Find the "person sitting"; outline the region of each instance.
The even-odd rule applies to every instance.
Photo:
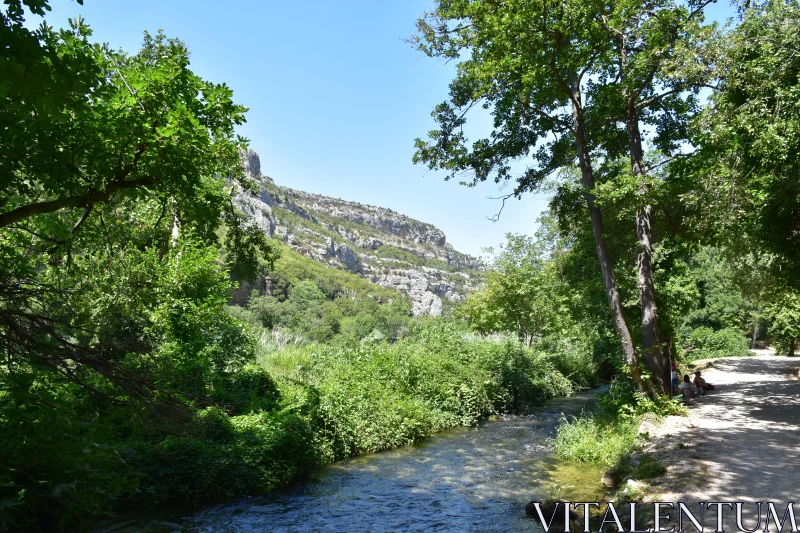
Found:
[[[695,394],[695,390],[693,385],[690,379],[689,375],[684,375],[683,380],[679,387],[680,392],[684,400],[688,400],[694,398]]]
[[[713,385],[707,383],[704,378],[701,377],[701,370],[695,371],[695,375],[693,383],[696,388],[702,391],[701,394],[705,394],[705,391],[714,389]]]

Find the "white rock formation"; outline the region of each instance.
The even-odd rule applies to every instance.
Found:
[[[242,152],[243,167],[247,176],[254,179],[258,189],[255,195],[237,188],[233,204],[269,236],[276,235],[304,255],[332,266],[358,274],[377,284],[394,288],[410,297],[414,316],[426,314],[441,315],[443,311],[443,300],[460,301],[481,282],[479,270],[483,267],[477,259],[455,251],[438,228],[387,209],[293,190],[275,185],[272,179],[260,174],[260,159],[255,151]]]

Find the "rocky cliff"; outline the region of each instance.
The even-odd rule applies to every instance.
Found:
[[[481,265],[477,259],[454,250],[441,230],[388,209],[303,192],[276,185],[272,179],[261,174],[258,154],[251,150],[243,155],[245,173],[255,181],[256,193],[239,190],[234,199],[235,205],[265,232],[282,240],[299,252],[318,261],[358,274],[376,284],[394,288],[408,295],[413,302],[413,315],[440,315],[446,303],[459,301],[478,284],[481,278]]]

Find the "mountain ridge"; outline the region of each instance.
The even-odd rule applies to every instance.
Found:
[[[413,315],[441,315],[446,308],[465,298],[481,282],[483,265],[477,258],[458,252],[447,241],[445,233],[431,224],[417,220],[387,208],[301,191],[277,185],[272,178],[262,174],[260,158],[254,150],[242,153],[243,165],[246,175],[254,181],[254,193],[239,188],[234,195],[234,205],[268,235],[279,239],[300,253],[322,263],[354,273],[375,284],[395,289],[411,298]]]

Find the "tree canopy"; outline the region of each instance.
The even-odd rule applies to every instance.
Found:
[[[91,29],[81,20],[73,20],[69,29],[55,30],[45,25],[30,31],[23,24],[26,11],[41,15],[49,8],[47,1],[11,1],[3,11],[0,74],[0,210],[0,415],[4,429],[0,437],[4,455],[0,480],[4,510],[0,521],[13,520],[15,509],[39,509],[42,522],[26,522],[29,527],[55,528],[45,521],[107,509],[111,498],[136,486],[136,476],[129,471],[112,483],[109,478],[122,460],[115,452],[84,455],[75,452],[109,437],[122,426],[97,423],[105,417],[129,419],[129,429],[147,419],[152,427],[182,427],[200,405],[213,403],[213,382],[247,364],[254,357],[254,340],[243,324],[224,310],[231,288],[229,269],[250,276],[258,259],[271,264],[277,254],[273,244],[238,215],[231,204],[232,184],[248,187],[239,154],[246,142],[234,132],[244,120],[245,107],[234,103],[229,87],[204,80],[191,71],[188,50],[180,40],[145,33],[141,50],[133,55],[91,42]],[[221,262],[222,248],[230,248],[228,264]],[[95,472],[81,481],[79,471]],[[33,445],[18,436],[28,435]]]
[[[652,265],[651,208],[647,194],[649,166],[642,145],[646,139],[667,158],[676,154],[689,135],[688,124],[699,109],[696,95],[709,75],[709,64],[696,58],[712,35],[714,27],[703,25],[703,10],[709,1],[609,2],[533,2],[440,1],[434,11],[418,22],[417,47],[428,55],[458,61],[457,75],[450,84],[450,99],[435,108],[433,114],[440,129],[429,132],[429,141],[417,139],[415,161],[447,172],[447,179],[467,174],[469,185],[490,179],[498,183],[515,182],[509,197],[538,190],[546,178],[562,170],[580,167],[584,196],[594,234],[596,250],[610,308],[630,368],[638,376],[638,359],[622,309],[612,258],[608,252],[602,213],[595,204],[597,175],[623,155],[630,158],[639,207],[630,227],[639,242],[638,266],[645,365],[658,388],[664,389]],[[492,130],[488,137],[470,142],[463,131],[470,109],[481,105],[493,115]],[[520,161],[526,166],[521,172],[514,171]],[[642,135],[643,128],[652,128],[652,134]]]

